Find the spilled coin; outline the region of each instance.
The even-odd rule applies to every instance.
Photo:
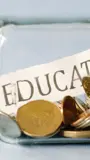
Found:
[[[63,116],[63,121],[65,125],[69,125],[77,119],[77,114],[78,112],[76,107],[76,103],[74,99],[74,98],[71,97],[71,96],[68,96],[64,97],[64,98],[62,102]]]
[[[37,101],[32,101],[24,105],[18,109],[16,116],[16,120],[20,127],[23,132],[27,135],[34,137],[43,137],[52,135],[57,131],[60,126],[62,122],[62,115],[60,110],[58,106],[53,103],[50,102],[45,100],[35,100]]]
[[[90,138],[90,130],[84,131],[71,131],[73,130],[69,131],[71,130],[65,130],[67,131],[62,131],[60,132],[60,136],[68,137],[77,138]]]
[[[20,137],[21,133],[21,131],[18,125],[10,116],[3,114],[0,113],[0,134],[7,137],[15,138]]]

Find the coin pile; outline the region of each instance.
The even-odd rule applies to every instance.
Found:
[[[18,124],[21,130],[25,135],[35,138],[44,138],[51,137],[59,133],[61,134],[64,127],[64,132],[67,127],[72,128],[72,127],[76,129],[75,130],[82,127],[83,125],[81,124],[85,123],[84,120],[88,114],[89,110],[87,110],[86,105],[80,99],[71,97],[72,96],[65,96],[62,101],[62,102],[53,103],[45,100],[38,100],[30,102],[20,107],[17,112],[16,117],[16,121]],[[88,124],[86,125],[89,125],[89,121]],[[86,127],[85,125],[84,128]],[[81,120],[83,121],[80,121]]]
[[[1,136],[0,137],[4,136],[7,137],[17,138],[21,136],[21,133],[34,138],[46,138],[51,137],[59,133],[61,134],[63,132],[62,136],[68,136],[68,138],[71,134],[68,134],[70,131],[69,132],[65,130],[67,126],[68,127],[69,125],[69,129],[73,126],[75,129],[84,128],[90,125],[90,121],[89,119],[90,113],[90,109],[88,109],[84,108],[84,105],[82,101],[78,99],[74,98],[73,98],[70,96],[66,96],[62,101],[62,102],[53,103],[45,100],[38,100],[30,102],[20,107],[17,111],[17,113],[15,119],[3,113],[0,114],[0,133],[2,136]],[[74,132],[71,131],[73,135],[71,136],[73,137],[74,136]],[[83,105],[82,106],[80,102],[82,102]],[[64,131],[63,129],[64,127]]]
[[[46,138],[51,137],[58,134],[60,136],[77,138],[82,138],[82,137],[86,138],[90,137],[90,77],[84,77],[82,81],[82,84],[84,89],[87,96],[86,104],[80,99],[76,97],[72,97],[68,95],[63,98],[62,101],[55,102],[51,102],[46,100],[38,100],[32,101],[22,106],[18,109],[16,114],[14,118],[2,112],[0,112],[0,138],[5,137],[17,138],[22,136],[23,135],[29,136],[33,138]]]
[[[85,76],[82,80],[82,85],[85,91],[86,97],[86,103],[82,102],[80,99],[76,98],[75,99],[76,103],[76,107],[78,111],[78,115],[76,121],[75,121],[69,125],[75,128],[72,129],[70,128],[67,130],[64,129],[61,133],[60,131],[60,135],[64,136],[65,137],[82,138],[82,137],[86,138],[90,137],[90,78],[88,75],[86,78]]]

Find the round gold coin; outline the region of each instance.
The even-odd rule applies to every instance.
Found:
[[[70,97],[72,96],[67,96],[65,97],[64,98],[62,102],[63,116],[63,120],[64,124],[69,125],[76,120],[78,111],[77,112],[76,103],[74,99],[75,98]]]
[[[37,101],[32,101],[27,104],[24,105],[18,109],[16,117],[16,121],[17,121],[22,131],[26,134],[33,137],[43,137],[48,136],[56,132],[60,126],[62,122],[62,115],[60,110],[58,106],[53,103],[50,102],[45,100],[35,100]]]
[[[60,132],[60,136],[68,137],[75,138],[89,138],[90,136],[90,130],[84,131],[70,131],[66,130],[68,131],[62,131]]]

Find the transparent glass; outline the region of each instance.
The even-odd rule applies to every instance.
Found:
[[[0,72],[1,76],[4,74],[8,74],[16,71],[36,65],[37,65],[50,62],[55,60],[59,58],[62,58],[67,56],[71,56],[75,54],[89,49],[90,47],[90,25],[88,24],[83,23],[81,24],[59,24],[43,25],[21,26],[9,25],[1,28],[1,38],[0,42],[1,46],[0,53]],[[42,138],[38,139],[25,136],[19,137],[21,138],[12,139],[5,137],[4,138],[1,134],[1,139],[6,142],[10,143],[21,144],[55,144],[76,143],[90,143],[90,139],[83,138],[74,138],[76,139],[68,138],[64,138],[59,136],[59,135],[51,137],[52,138]],[[17,108],[17,102],[18,104],[16,89],[16,84],[13,80],[12,87],[12,101],[15,107]]]

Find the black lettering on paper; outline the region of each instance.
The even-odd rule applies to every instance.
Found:
[[[81,63],[81,67],[82,69],[84,63],[86,70],[88,76],[90,73],[88,65],[88,62],[90,62],[90,60],[88,60]]]
[[[74,83],[76,80],[80,80],[80,83],[82,79],[78,70],[76,66],[77,65],[74,65],[73,70],[72,76],[70,89],[74,89],[75,87],[74,88]],[[76,73],[78,78],[76,79],[74,78],[75,74]]]
[[[62,89],[58,86],[56,77],[58,73],[59,75],[60,73],[65,74],[64,71],[65,70],[59,70],[61,71],[56,71],[54,75],[54,83],[56,88],[60,91],[66,91],[68,88],[66,84],[65,88]]]
[[[21,81],[17,81],[17,85],[18,95],[19,102],[24,101],[26,101],[32,98],[34,91],[34,89],[32,83],[28,80],[19,80]],[[19,83],[25,83],[25,82],[29,84],[30,88],[30,92],[31,90],[29,97],[26,99],[22,96],[19,85],[21,84]]]
[[[49,74],[47,74],[45,75],[48,89],[47,93],[43,93],[39,80],[39,77],[35,77],[37,85],[39,92],[42,96],[49,95],[51,92],[51,87],[49,79]]]

